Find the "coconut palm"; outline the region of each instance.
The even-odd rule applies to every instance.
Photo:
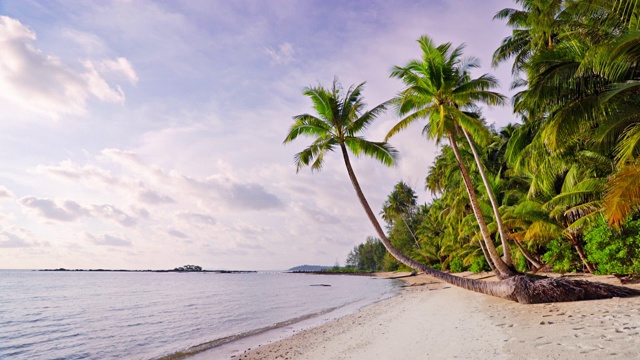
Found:
[[[318,116],[306,113],[292,117],[294,121],[284,142],[285,144],[293,141],[301,135],[315,138],[311,145],[295,155],[295,160],[298,171],[305,166],[310,166],[312,170],[318,171],[323,167],[324,158],[327,153],[339,148],[349,176],[359,201],[382,242],[390,253],[401,262],[412,268],[420,268],[420,264],[401,253],[392,246],[374,214],[363,193],[353,169],[349,155],[349,151],[357,156],[362,155],[372,157],[388,166],[395,165],[397,153],[394,148],[383,142],[371,142],[358,135],[366,129],[377,116],[386,110],[388,103],[379,104],[370,110],[364,111],[365,106],[361,93],[365,83],[350,87],[342,96],[342,89],[336,77],[331,88],[327,89],[319,85],[305,88],[303,94],[310,97]]]
[[[564,0],[515,0],[523,9],[504,8],[495,15],[494,19],[507,20],[507,25],[513,29],[512,34],[503,39],[502,43],[494,53],[492,65],[494,67],[512,57],[514,58],[512,73],[517,76],[525,67],[529,59],[536,50],[540,49],[553,50],[557,40],[560,25],[559,16],[564,6]]]
[[[613,151],[617,163],[608,183],[604,203],[604,212],[611,224],[618,225],[627,216],[638,209],[640,203],[637,188],[634,183],[640,150],[640,108],[637,100],[640,93],[640,35],[639,29],[640,9],[636,0],[609,0],[563,1],[548,5],[546,0],[516,0],[523,10],[504,9],[497,17],[507,19],[514,28],[512,35],[495,54],[494,60],[498,62],[514,56],[514,68],[526,71],[529,88],[518,95],[515,100],[517,109],[529,111],[537,117],[544,145],[552,152],[564,152],[582,141],[590,141],[589,146],[607,156]],[[542,46],[521,46],[524,33],[542,33],[551,28],[554,34],[553,52]],[[531,16],[537,4],[546,4],[549,9],[556,9],[555,21],[549,22],[549,18]]]
[[[473,110],[477,102],[489,105],[498,105],[504,103],[504,96],[492,91],[497,85],[497,80],[491,76],[486,74],[474,79],[469,77],[469,70],[479,66],[476,58],[461,58],[464,45],[451,50],[451,42],[436,46],[430,38],[423,36],[418,41],[423,52],[423,59],[410,61],[405,67],[394,66],[391,76],[401,79],[407,86],[395,100],[398,111],[404,118],[389,131],[387,139],[396,134],[418,119],[427,118],[428,122],[423,131],[429,137],[439,143],[442,138],[446,137],[457,159],[466,189],[486,247],[490,256],[489,260],[496,266],[499,276],[506,277],[514,275],[514,271],[509,268],[511,261],[506,235],[502,232],[502,240],[505,258],[503,262],[495,248],[478,204],[478,200],[466,167],[462,159],[456,138],[464,134],[473,149],[472,138],[484,140],[489,138],[490,134],[479,118],[467,110]],[[474,152],[478,166],[478,170],[482,175],[485,186],[489,189],[480,160]],[[496,219],[500,216],[494,201],[493,208]]]
[[[441,153],[437,156],[429,170],[426,180],[426,186],[434,196],[438,196],[438,205],[444,208],[440,210],[441,216],[437,221],[445,224],[445,230],[442,235],[439,248],[441,252],[447,252],[449,257],[454,257],[463,247],[481,249],[489,265],[493,271],[497,271],[494,266],[488,253],[482,236],[477,236],[473,222],[477,221],[469,205],[468,194],[460,170],[456,156],[450,146],[444,145],[441,149]],[[459,150],[464,163],[473,161],[473,154],[463,145]],[[491,208],[481,201],[479,205],[484,215],[492,212]],[[424,240],[428,243],[434,242],[430,239]],[[472,179],[474,186],[478,179]],[[492,224],[487,224],[488,228]]]
[[[392,165],[396,158],[396,151],[385,143],[369,141],[358,135],[386,108],[387,103],[381,104],[368,111],[364,111],[364,104],[361,93],[364,83],[350,88],[343,95],[336,78],[331,89],[320,86],[306,88],[303,93],[311,98],[318,115],[304,114],[294,116],[294,123],[283,143],[293,142],[299,135],[312,137],[316,139],[308,147],[295,155],[297,169],[307,166],[316,171],[322,168],[325,155],[339,146],[350,179],[359,200],[387,251],[399,261],[412,268],[462,288],[524,303],[531,303],[584,300],[617,296],[628,296],[640,294],[640,292],[632,289],[588,282],[570,281],[559,279],[535,279],[524,276],[515,276],[499,282],[486,282],[463,278],[435,270],[405,256],[392,246],[378,222],[361,189],[350,162],[349,149],[353,154],[370,156],[387,165]]]
[[[394,190],[388,195],[387,200],[383,203],[383,207],[381,213],[383,219],[388,225],[388,230],[393,231],[397,224],[398,219],[403,223],[404,230],[408,231],[417,249],[421,249],[419,243],[412,228],[415,226],[410,226],[412,223],[417,210],[416,196],[414,190],[408,185],[402,181],[401,181],[394,186]]]

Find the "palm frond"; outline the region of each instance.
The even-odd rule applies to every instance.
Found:
[[[355,156],[359,156],[362,154],[373,158],[388,166],[394,166],[396,163],[398,158],[398,154],[397,150],[385,142],[374,142],[368,141],[360,137],[345,137],[345,143]]]
[[[319,85],[315,87],[308,87],[304,89],[303,94],[310,97],[313,103],[313,107],[320,116],[321,117],[329,121],[334,121],[334,115],[333,111],[334,107],[331,100],[332,96],[326,89]]]
[[[331,136],[331,126],[321,119],[309,114],[303,114],[292,117],[295,121],[293,125],[290,128],[289,133],[283,142],[284,143],[288,143],[294,140],[300,135],[320,137],[324,137]]]
[[[353,136],[358,133],[367,128],[370,123],[387,110],[388,105],[393,101],[389,100],[378,105],[372,109],[366,112],[346,127],[346,132],[349,136]]]
[[[630,161],[637,157],[639,151],[640,145],[640,121],[628,127],[625,131],[623,137],[619,142],[616,148],[616,160],[618,164],[625,164]]]
[[[627,217],[631,213],[640,206],[640,164],[636,163],[623,166],[621,169],[610,178],[607,184],[607,190],[605,194],[603,204],[605,217],[609,220],[609,224],[619,226]]]
[[[409,115],[402,119],[390,129],[385,138],[385,142],[390,138],[395,135],[415,121],[422,118],[427,117],[434,111],[432,108],[424,108],[413,113]]]
[[[323,164],[324,156],[328,151],[332,151],[337,143],[333,137],[329,139],[319,139],[309,146],[300,152],[294,155],[294,160],[297,172],[306,166],[310,166],[313,171],[321,171]]]

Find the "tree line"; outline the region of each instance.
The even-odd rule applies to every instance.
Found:
[[[306,166],[320,171],[326,154],[338,147],[355,192],[381,243],[396,264],[424,272],[463,288],[526,303],[600,298],[638,293],[626,288],[562,279],[528,277],[522,273],[550,266],[561,272],[579,268],[588,272],[639,271],[637,256],[637,227],[640,198],[640,110],[638,61],[640,54],[640,11],[635,0],[514,0],[519,8],[502,10],[495,16],[514,29],[494,53],[493,66],[512,59],[513,87],[520,90],[510,102],[522,121],[498,130],[486,126],[479,105],[498,106],[507,104],[505,96],[497,92],[498,82],[490,73],[473,78],[470,71],[479,66],[477,58],[463,56],[464,45],[436,44],[426,35],[418,39],[423,57],[392,68],[391,75],[406,86],[397,96],[366,111],[362,93],[364,83],[343,90],[336,78],[329,89],[321,85],[306,88],[303,94],[311,98],[316,115],[306,113],[296,116],[284,143],[291,142],[301,135],[313,138],[312,144],[294,156],[298,170]],[[398,153],[387,141],[413,122],[424,123],[423,135],[443,146],[424,183],[436,195],[433,203],[416,207],[414,191],[402,183],[397,185],[382,208],[386,231],[378,221],[360,187],[349,154],[370,156],[389,166],[395,164]],[[381,113],[392,108],[400,118],[382,142],[369,141],[360,135]],[[457,277],[439,270],[467,268],[480,269],[489,267],[502,281],[489,283]],[[362,247],[373,247],[373,239]]]

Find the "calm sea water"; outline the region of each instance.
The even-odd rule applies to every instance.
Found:
[[[358,276],[337,276],[276,273],[221,274],[211,273],[148,273],[2,271],[0,273],[0,359],[154,359],[191,347],[227,337],[245,333],[367,299],[374,300],[384,294],[394,291],[394,282]],[[332,286],[310,286],[324,283]]]

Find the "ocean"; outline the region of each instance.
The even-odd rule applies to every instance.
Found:
[[[390,296],[397,291],[397,282],[364,276],[313,275],[276,272],[238,273],[227,274],[211,273],[86,272],[50,272],[19,270],[1,270],[0,275],[0,360],[25,359],[33,360],[46,359],[157,359],[197,346],[204,349],[243,339],[267,329],[289,326],[305,319],[320,318],[331,311],[365,305]]]

